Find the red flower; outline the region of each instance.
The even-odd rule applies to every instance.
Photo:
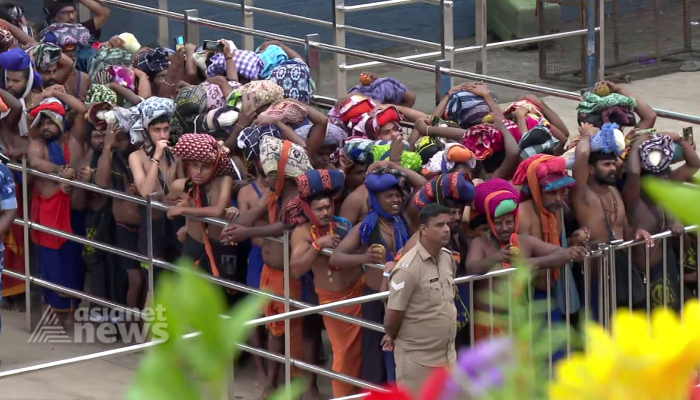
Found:
[[[364,398],[367,400],[414,400],[412,395],[410,391],[403,387],[395,385],[388,385],[385,387],[389,392],[370,391],[368,396]]]
[[[435,370],[428,378],[424,383],[420,391],[419,399],[439,399],[446,385],[446,381],[451,377],[447,368],[443,367]]]

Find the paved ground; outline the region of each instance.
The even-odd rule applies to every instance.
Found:
[[[0,386],[0,400],[74,400],[79,399],[110,400],[121,399],[126,388],[133,377],[139,361],[139,355],[135,354],[88,362],[37,372],[3,380]],[[29,333],[25,329],[24,315],[14,312],[3,312],[3,330],[0,342],[0,371],[78,356],[114,348],[116,345],[72,344],[28,344]],[[652,79],[636,81],[627,86],[632,92],[641,96],[654,107],[685,113],[698,113],[697,100],[700,96],[700,86],[692,84],[700,78],[700,72],[690,73],[677,73]],[[537,81],[529,78],[535,76],[537,69],[537,54],[531,52],[515,53],[504,50],[500,52],[490,52],[492,61],[489,67],[494,75],[515,79]],[[382,74],[392,74],[402,80],[419,95],[418,107],[427,111],[432,107],[432,77],[426,73],[418,73],[414,71],[376,68],[372,70]],[[252,365],[237,368],[231,398],[242,399],[252,399],[259,397],[259,391],[252,384],[253,372]],[[575,102],[553,98],[545,98],[546,102],[559,113],[573,132],[576,125]],[[335,89],[332,85],[332,66],[325,64],[323,70],[321,94],[334,95]],[[656,123],[660,129],[679,131],[690,124],[661,119]],[[491,89],[504,101],[509,101],[522,94],[512,90],[504,90],[495,86]],[[330,395],[328,380],[320,379],[324,394]],[[469,60],[458,57],[457,66],[469,64]],[[509,64],[499,63],[499,60],[510,60]],[[326,341],[326,352],[331,353]],[[700,127],[694,127],[697,136]],[[514,61],[514,57],[521,57],[518,62]]]

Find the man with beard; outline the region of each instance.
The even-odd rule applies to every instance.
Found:
[[[363,269],[359,266],[348,268],[338,268],[331,265],[327,256],[319,254],[324,247],[334,249],[351,228],[348,222],[334,215],[334,197],[341,192],[344,182],[343,172],[336,170],[317,170],[307,172],[298,178],[299,196],[304,214],[310,221],[297,226],[293,232],[291,239],[292,252],[290,266],[292,277],[298,278],[313,270],[315,289],[321,304],[335,302],[361,296],[364,290]],[[361,330],[360,326],[324,316],[323,318],[333,350],[333,371],[356,378],[360,378],[361,356]],[[353,385],[333,380],[333,397],[342,397],[354,394],[357,390]],[[336,309],[336,311],[356,317],[361,317],[361,306],[358,304]]]
[[[44,4],[46,16],[46,24],[59,23],[78,24],[78,10],[74,0],[45,0]],[[89,9],[94,16],[87,20],[79,23],[83,26],[88,29],[93,40],[99,40],[101,33],[101,28],[103,27],[110,15],[110,10],[99,2],[94,0],[79,0],[80,3]]]
[[[28,135],[29,129],[27,122],[27,111],[26,102],[29,95],[32,90],[41,90],[43,82],[41,75],[35,70],[28,53],[19,48],[14,48],[6,52],[0,54],[0,68],[2,68],[0,86],[4,89],[11,93],[14,97],[18,99],[22,105],[23,111],[20,117],[18,129],[20,136],[24,137]],[[7,111],[0,114],[2,119],[7,115]]]
[[[91,83],[90,78],[87,73],[80,71],[76,68],[76,63],[78,50],[88,45],[89,34],[87,29],[80,25],[52,24],[40,32],[39,37],[41,42],[51,43],[59,47],[64,55],[71,61],[61,69],[56,79],[65,85],[69,93],[84,101]]]
[[[625,184],[622,193],[630,222],[654,234],[669,230],[678,238],[685,233],[684,226],[651,201],[641,185],[641,176],[651,176],[681,182],[688,182],[700,168],[700,158],[690,143],[677,133],[665,133],[652,136],[643,134],[633,143],[627,158],[627,166]],[[666,251],[666,271],[664,271],[664,252],[662,246],[657,246],[649,251],[650,278],[650,302],[652,308],[666,306],[678,310],[681,302],[680,291],[686,287],[681,284],[681,276],[677,259],[673,251]],[[672,171],[670,166],[679,147],[682,151],[682,156],[685,160],[685,164]],[[690,298],[690,293],[686,291],[684,298]]]
[[[360,224],[356,225],[337,247],[330,259],[329,264],[339,268],[361,267],[365,264],[380,264],[393,260],[397,253],[405,246],[410,236],[409,228],[403,215],[403,207],[405,200],[411,193],[411,187],[406,176],[395,164],[388,162],[381,162],[371,165],[365,183],[369,200],[369,212]],[[395,380],[393,356],[391,352],[379,352],[383,336],[381,332],[364,329],[362,333],[362,379],[379,384]],[[376,268],[367,268],[365,272],[366,294],[372,294],[380,291],[384,278],[382,271]],[[385,310],[382,302],[376,301],[362,304],[362,316],[373,322],[383,323]]]
[[[74,97],[65,93],[55,87],[42,93],[43,101],[29,113],[33,119],[28,158],[31,167],[45,173],[57,173],[64,178],[75,179],[77,163],[83,158],[86,126],[85,121],[86,106]],[[82,290],[84,281],[84,263],[82,257],[82,245],[43,232],[33,231],[32,238],[37,247],[43,278],[53,283],[73,289]],[[84,235],[84,218],[82,213],[72,209],[71,195],[73,191],[71,186],[46,179],[37,179],[35,183],[31,211],[31,220],[54,229],[79,235]],[[44,290],[46,302],[57,312],[66,312],[75,310],[80,300],[62,296],[50,290]],[[72,127],[68,132],[64,132],[66,111],[64,103],[76,113]]]
[[[474,204],[477,212],[486,216],[490,229],[486,237],[477,237],[471,242],[466,264],[467,272],[476,275],[483,274],[495,268],[509,268],[514,260],[519,257],[531,268],[559,268],[572,261],[581,261],[586,255],[585,249],[581,247],[562,248],[543,241],[530,235],[518,233],[519,209],[519,194],[509,182],[497,178],[485,182],[477,186]],[[480,300],[478,293],[489,291],[489,280],[481,280],[474,283],[475,297],[475,310],[488,312],[489,305]],[[476,323],[474,330],[474,340],[479,341],[499,332],[499,328]]]
[[[129,133],[117,127],[112,127],[105,130],[104,144],[95,173],[95,183],[102,188],[111,189],[138,196],[138,192],[134,183],[134,178],[131,172],[128,161],[129,155],[138,148],[130,142]],[[139,237],[140,211],[138,204],[130,201],[112,198],[110,210],[116,224],[114,234],[116,247],[135,252],[139,251],[138,241]],[[139,262],[125,257],[118,257],[115,261],[118,267],[113,269],[110,277],[112,296],[116,302],[133,307],[139,307],[139,293],[129,285],[130,278],[137,279],[141,277],[141,267]],[[132,289],[131,297],[127,297],[128,289]],[[143,290],[143,285],[139,288]]]
[[[584,123],[579,128],[581,138],[575,149],[575,159],[573,169],[573,178],[579,183],[570,190],[570,199],[575,216],[580,226],[588,229],[590,241],[594,243],[607,243],[616,240],[646,239],[648,247],[653,247],[654,243],[649,233],[643,229],[635,229],[629,224],[622,196],[615,186],[617,179],[617,166],[619,147],[614,136],[618,135],[610,124],[606,124],[602,131],[589,124]],[[633,270],[630,277],[627,265],[628,256],[625,251],[616,251],[616,265],[617,299],[618,304],[626,305],[630,302],[641,306],[645,301],[645,295],[643,279],[639,271]],[[641,270],[644,263],[644,246],[636,246],[631,249],[635,266]],[[598,284],[592,284],[591,307],[594,317],[597,318],[597,290]],[[593,140],[600,150],[592,151]],[[630,293],[628,283],[632,282],[632,293]],[[592,271],[598,270],[594,264]]]

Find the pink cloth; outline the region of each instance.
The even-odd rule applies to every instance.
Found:
[[[475,158],[479,160],[483,160],[490,157],[495,153],[504,150],[504,144],[501,131],[494,125],[488,124],[478,124],[466,130],[463,140],[463,145],[474,153]],[[505,122],[506,126],[516,141],[519,142],[522,136],[521,131],[514,122],[507,120]]]

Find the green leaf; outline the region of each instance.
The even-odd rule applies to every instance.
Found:
[[[657,203],[680,219],[685,225],[694,224],[700,224],[700,207],[696,207],[700,202],[700,189],[695,187],[672,182],[652,177],[644,177],[642,181],[644,190],[653,201]]]

